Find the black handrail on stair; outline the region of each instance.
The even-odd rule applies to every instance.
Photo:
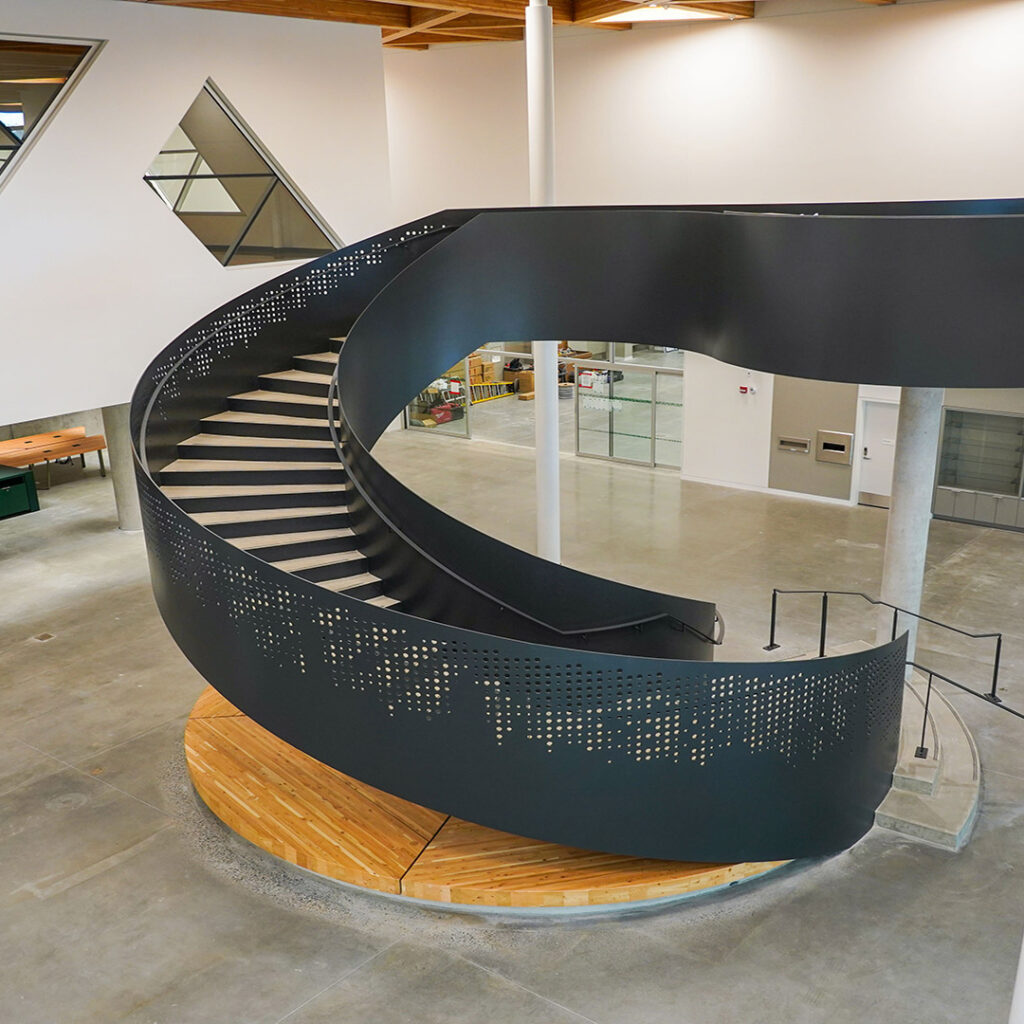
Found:
[[[928,686],[926,694],[922,740],[914,756],[926,758],[925,731],[933,678],[937,678],[965,692],[982,699],[1019,718],[1024,719],[1024,713],[1006,705],[997,693],[1003,637],[1002,632],[974,632],[950,625],[870,596],[862,592],[822,590],[783,589],[772,588],[769,643],[762,648],[767,651],[778,649],[780,645],[776,641],[778,595],[821,595],[819,643],[818,657],[825,657],[828,620],[829,596],[848,596],[862,599],[873,605],[891,608],[893,612],[891,639],[895,641],[898,631],[899,614],[903,614],[973,639],[996,639],[991,688],[988,692],[976,690],[937,671],[914,661],[906,661],[908,665],[928,675]]]
[[[580,629],[564,630],[527,612],[493,596],[456,572],[419,545],[400,528],[368,494],[363,494],[364,498],[388,528],[399,535],[411,548],[445,574],[501,608],[559,635],[584,638],[590,634],[633,628],[640,629],[646,625],[663,621],[682,632],[688,632],[709,644],[719,647],[724,643],[725,623],[720,611],[716,609],[715,620],[718,627],[717,637],[710,636],[703,631],[667,612],[638,619]],[[328,391],[327,400],[329,432],[339,459],[348,470],[348,462],[338,434],[336,412],[340,410],[338,391],[338,367],[336,363]]]

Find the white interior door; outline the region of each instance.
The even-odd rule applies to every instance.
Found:
[[[899,407],[896,403],[876,402],[865,402],[864,421],[861,443],[860,503],[888,507],[891,493]]]

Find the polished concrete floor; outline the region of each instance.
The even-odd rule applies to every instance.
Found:
[[[204,684],[167,636],[151,599],[142,537],[116,531],[111,487],[92,473],[43,494],[44,510],[0,524],[0,1023],[105,1024],[122,1021],[180,1024],[462,1022],[488,1024],[678,1024],[899,1022],[1002,1024],[1006,1017],[1024,917],[1024,724],[976,701],[957,702],[977,736],[986,773],[983,810],[971,844],[957,856],[876,830],[841,856],[800,866],[765,884],[635,917],[529,921],[443,914],[328,885],[288,869],[229,835],[198,806],[185,778],[181,746],[185,715]],[[676,475],[569,458],[563,464],[564,544],[569,564],[659,589],[718,599],[730,626],[723,657],[755,657],[765,637],[768,587],[786,585],[877,590],[885,514],[681,483]],[[937,522],[932,528],[926,608],[941,619],[1006,630],[1006,697],[1024,705],[1024,536]],[[389,466],[430,497],[497,537],[532,546],[532,476],[528,451],[406,434],[388,434],[380,449]],[[804,602],[786,616],[783,654],[794,653],[814,635],[813,609]],[[981,657],[950,645],[937,651],[967,672],[981,670]],[[866,628],[868,620],[852,613],[835,621],[835,633]]]

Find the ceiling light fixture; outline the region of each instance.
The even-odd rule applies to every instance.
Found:
[[[596,20],[597,24],[680,21],[719,20],[727,20],[729,15],[674,6],[669,3],[651,1],[645,6],[638,5],[634,8],[616,13]]]

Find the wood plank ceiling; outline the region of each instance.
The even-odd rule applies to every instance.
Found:
[[[381,26],[383,44],[390,48],[425,49],[434,44],[491,41],[513,41],[522,39],[526,0],[128,0],[134,2]],[[576,25],[613,30],[624,30],[632,27],[628,22],[600,23],[600,19],[644,7],[668,7],[680,13],[690,12],[699,18],[711,16],[726,20],[754,18],[756,4],[766,0],[687,2],[683,0],[578,0],[549,0],[555,25]],[[864,4],[889,5],[897,0],[858,0]]]

